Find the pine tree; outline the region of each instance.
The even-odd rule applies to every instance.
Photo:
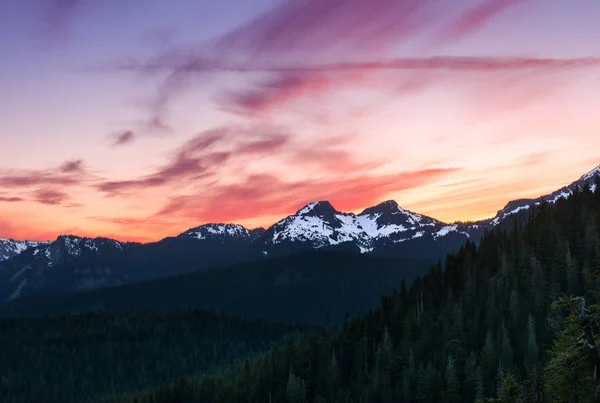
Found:
[[[477,403],[482,403],[484,402],[485,394],[485,376],[480,366],[477,366],[476,375],[476,382],[475,398]]]
[[[449,357],[445,373],[445,382],[446,386],[445,393],[445,402],[449,403],[461,402],[460,389],[460,383],[455,367],[454,359],[451,357]]]
[[[412,349],[410,349],[408,363],[408,365],[404,372],[402,390],[403,395],[405,402],[411,402],[415,394],[417,376],[417,372],[415,364],[414,354]]]
[[[335,356],[335,351],[333,351],[331,357],[328,368],[326,376],[326,383],[328,390],[332,391],[336,391],[339,386],[340,380],[340,376],[339,367],[336,355]]]
[[[576,296],[580,295],[580,272],[578,269],[576,262],[573,261],[570,250],[567,249],[565,257],[565,268],[567,276],[567,286],[568,294],[572,296]]]
[[[496,375],[496,389],[498,392],[502,386],[504,382],[505,374],[503,365],[501,359],[498,364],[498,367]]]
[[[286,397],[288,403],[306,403],[306,385],[303,379],[297,376],[290,370],[287,384],[286,385]]]
[[[497,354],[493,336],[491,330],[488,330],[485,340],[483,348],[481,354],[481,367],[486,384],[485,391],[492,395],[494,391],[493,385],[493,381],[495,377],[497,369]]]
[[[529,315],[528,323],[527,328],[527,350],[525,360],[525,366],[530,373],[536,368],[539,360],[539,349],[536,336],[535,323],[533,316]]]
[[[463,377],[464,379],[463,395],[466,401],[471,402],[475,400],[475,397],[477,385],[477,368],[476,355],[472,351],[465,360],[464,373]]]
[[[513,375],[510,373],[504,377],[502,384],[499,388],[498,392],[498,396],[495,402],[500,403],[514,403],[519,401],[520,392],[520,388],[518,383]]]
[[[502,344],[501,359],[502,365],[504,370],[510,372],[513,366],[513,351],[510,339],[509,333],[503,321],[502,326]]]

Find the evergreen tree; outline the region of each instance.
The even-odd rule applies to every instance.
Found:
[[[528,323],[527,328],[527,352],[525,358],[525,366],[529,371],[533,371],[537,366],[539,359],[539,349],[537,341],[535,326],[535,322],[533,316],[529,315]]]
[[[460,382],[455,368],[454,359],[451,357],[449,357],[445,373],[445,383],[446,387],[445,392],[445,402],[449,403],[461,402],[460,389]]]
[[[498,393],[497,399],[493,399],[495,403],[515,403],[519,401],[521,393],[520,391],[520,387],[514,376],[510,373],[504,377],[502,384],[499,388]]]
[[[504,370],[510,372],[513,367],[513,351],[512,347],[509,333],[503,321],[502,326],[502,343],[501,362]]]
[[[288,403],[306,403],[306,385],[304,380],[297,376],[290,370],[288,379],[286,387],[286,398]]]
[[[485,391],[491,396],[494,392],[494,386],[493,388],[496,373],[497,371],[497,353],[495,345],[493,336],[491,330],[488,330],[485,340],[483,348],[481,354],[481,368],[484,377],[487,381],[485,384]]]

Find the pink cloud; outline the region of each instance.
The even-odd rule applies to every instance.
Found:
[[[336,54],[339,60],[373,57],[381,58],[390,57],[399,43],[436,26],[448,13],[438,2],[428,0],[284,0],[266,12],[217,38],[213,42],[186,49],[172,49],[159,54],[147,63],[129,63],[119,66],[143,75],[153,71],[169,71],[168,76],[160,84],[151,107],[151,121],[164,122],[167,105],[176,94],[190,87],[192,75],[217,73],[224,70],[242,72],[246,71],[267,70],[284,60],[297,66],[286,71],[271,70],[274,76],[254,90],[229,95],[225,107],[242,114],[267,110],[285,100],[290,100],[297,96],[316,95],[334,86],[330,77],[315,74],[315,69],[308,68],[314,73],[309,76],[298,75],[308,65],[331,59],[331,54]],[[442,42],[449,43],[476,32],[503,10],[520,0],[487,0],[464,12],[457,20],[448,22],[451,31]],[[234,65],[230,64],[232,60],[244,60]],[[336,80],[334,84],[342,84],[343,80]],[[365,70],[374,67],[362,66]]]
[[[44,170],[0,170],[0,186],[11,188],[51,185],[62,186],[70,186],[83,184],[90,177],[85,170],[83,160],[76,160],[74,161],[66,161],[58,167]]]
[[[341,210],[355,210],[380,201],[392,192],[418,187],[434,181],[443,176],[458,171],[454,168],[444,168],[405,172],[391,175],[373,176],[362,175],[349,178],[341,176],[329,179],[289,182],[272,175],[265,174],[248,176],[244,181],[228,185],[217,185],[205,189],[204,195],[175,197],[158,213],[157,217],[187,218],[199,222],[229,222],[270,215],[283,215],[288,214],[306,203],[317,200],[328,200]]]
[[[33,194],[34,198],[38,203],[50,205],[56,205],[61,204],[65,201],[69,199],[69,195],[64,192],[54,189],[46,188],[36,190]]]
[[[315,53],[333,50],[354,51],[362,51],[387,49],[430,23],[428,15],[424,12],[431,0],[301,0],[285,0],[264,14],[224,35],[216,41],[214,47],[217,53],[224,54],[231,52],[237,52],[254,58],[295,53]]]
[[[10,197],[0,196],[0,202],[8,202],[6,203],[21,202],[25,200],[19,197]]]
[[[112,181],[102,182],[96,185],[98,190],[115,195],[128,190],[152,188],[169,185],[194,182],[213,177],[221,166],[233,159],[237,160],[255,156],[268,155],[276,152],[287,144],[290,137],[284,134],[255,130],[239,130],[232,128],[220,128],[200,133],[180,146],[171,158],[169,162],[155,171],[143,177],[130,180]]]
[[[379,87],[395,96],[410,94],[439,83],[448,82],[461,87],[459,89],[468,89],[478,75],[486,75],[486,80],[476,87],[478,98],[482,93],[495,95],[498,101],[521,107],[533,103],[546,89],[550,90],[554,88],[548,81],[556,80],[556,75],[583,69],[600,67],[600,58],[560,59],[544,58],[454,57],[433,57],[429,58],[400,58],[374,62],[339,63],[298,67],[272,67],[266,70],[272,72],[272,77],[249,90],[241,90],[229,95],[221,101],[225,109],[250,117],[267,113],[302,98],[314,98],[320,95],[337,91],[341,88],[358,87]],[[498,96],[506,98],[512,94],[511,101],[501,101]],[[236,67],[222,66],[224,70]]]

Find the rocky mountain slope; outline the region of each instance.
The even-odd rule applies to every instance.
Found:
[[[0,261],[6,260],[11,258],[19,254],[25,250],[29,248],[47,244],[49,242],[27,241],[19,241],[11,239],[0,238]]]

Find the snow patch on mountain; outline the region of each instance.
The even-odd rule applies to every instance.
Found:
[[[566,199],[572,195],[572,191],[568,190],[563,190],[557,194],[552,198],[548,200],[551,203],[556,203],[559,199],[564,198]]]
[[[320,202],[313,202],[308,204],[296,213],[298,214],[296,215],[305,215],[311,212]]]
[[[9,259],[20,254],[27,249],[37,247],[41,245],[45,245],[49,242],[27,241],[19,241],[11,239],[0,238],[0,261]]]
[[[452,225],[444,227],[436,233],[434,234],[434,238],[436,239],[447,235],[451,232],[454,232],[458,230],[458,226],[455,224],[453,225]]]
[[[498,214],[491,222],[492,225],[497,225],[502,221],[508,217],[508,216],[513,215],[525,210],[529,210],[531,206],[532,205],[523,205],[509,211],[502,212],[502,214]],[[538,204],[540,203],[535,203]]]
[[[600,165],[599,165],[591,171],[584,175],[580,178],[580,181],[586,181],[594,178],[595,176],[600,175]]]
[[[380,227],[377,220],[383,215],[381,214],[376,214],[374,215],[360,215],[356,217],[353,217],[356,223],[358,230],[362,230],[364,232],[369,236],[373,238],[379,238],[383,236],[388,236],[394,233],[403,232],[407,231],[408,228],[403,225],[392,224]]]
[[[337,212],[328,202],[320,202],[312,203],[300,209],[297,213],[282,220],[273,226],[271,236],[267,243],[277,244],[290,243],[307,243],[316,248],[338,245],[344,243],[352,243],[363,253],[372,252],[379,242],[385,242],[389,244],[400,243],[434,234],[438,237],[442,237],[453,231],[462,233],[469,238],[469,234],[459,229],[459,225],[449,226],[431,218],[419,215],[403,209],[394,201],[386,201],[376,206],[368,208],[359,214]]]
[[[197,239],[200,240],[208,239],[218,237],[234,237],[232,238],[248,237],[251,235],[249,230],[242,226],[237,224],[206,224],[199,227],[193,228],[182,233],[180,237]]]
[[[80,257],[85,250],[97,253],[99,253],[101,247],[115,248],[123,251],[123,245],[118,241],[112,239],[96,238],[95,239],[89,238],[84,238],[71,235],[59,237],[59,240],[63,238],[65,249],[68,255],[75,257]],[[49,248],[46,253],[50,253]]]

